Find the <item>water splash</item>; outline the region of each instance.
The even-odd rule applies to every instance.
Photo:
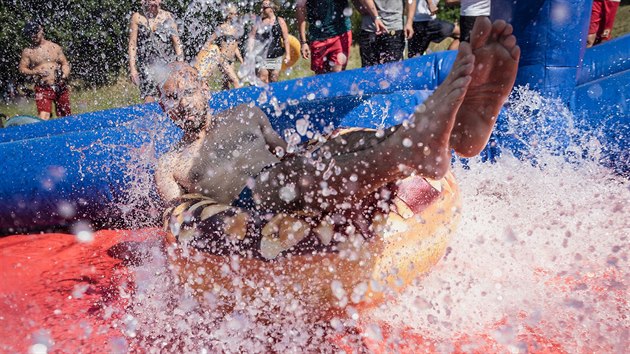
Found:
[[[123,224],[135,229],[139,229],[154,226],[160,220],[161,212],[164,208],[155,186],[154,172],[156,168],[159,156],[171,145],[174,137],[167,134],[165,129],[154,129],[167,124],[165,115],[156,114],[126,123],[132,131],[148,137],[148,142],[138,147],[129,147],[128,153],[129,157],[120,167],[123,172],[126,183],[125,188],[119,191],[119,199],[114,201],[112,207],[120,212]]]
[[[348,306],[347,316],[326,321],[310,321],[301,300],[283,296],[263,302],[242,304],[232,311],[224,313],[214,297],[203,300],[211,306],[201,306],[190,290],[190,285],[176,277],[162,250],[154,246],[148,250],[152,255],[144,264],[135,268],[137,287],[123,324],[132,346],[155,352],[165,351],[328,352],[346,348],[369,348],[369,342],[387,342],[394,350],[413,337],[412,348],[425,350],[428,340],[433,351],[443,352],[484,350],[526,352],[538,348],[553,348],[570,352],[622,352],[628,345],[630,324],[628,318],[628,252],[630,185],[627,180],[597,164],[598,145],[557,102],[543,98],[527,89],[518,89],[511,99],[505,131],[523,146],[515,153],[505,153],[496,164],[482,163],[479,158],[454,167],[463,195],[462,222],[444,259],[425,277],[417,281],[394,301],[369,312],[359,312]],[[566,136],[558,138],[550,128],[561,123]],[[190,278],[203,277],[208,274],[194,274]]]

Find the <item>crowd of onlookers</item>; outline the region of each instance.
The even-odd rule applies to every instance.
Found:
[[[459,23],[451,23],[437,18],[439,0],[352,0],[352,4],[361,16],[360,32],[353,34],[351,27],[352,7],[348,0],[298,0],[296,14],[299,55],[293,50],[287,22],[276,14],[278,7],[272,0],[262,0],[259,15],[239,14],[238,8],[231,3],[222,9],[223,21],[216,27],[193,62],[202,77],[218,77],[220,88],[241,87],[244,79],[254,83],[267,83],[277,81],[282,70],[296,61],[298,56],[310,61],[310,68],[316,74],[342,71],[347,67],[354,36],[360,51],[362,67],[402,60],[406,49],[409,58],[425,54],[431,42],[440,42],[447,38],[453,38],[448,49],[456,49],[461,41],[469,41],[471,31],[477,17],[490,15],[492,0],[445,0],[447,5],[461,5]],[[129,72],[132,82],[138,86],[144,102],[153,102],[159,94],[159,83],[167,63],[184,60],[184,52],[176,21],[171,13],[161,8],[161,0],[140,0],[142,10],[132,14],[130,19],[128,48]],[[61,47],[45,39],[43,27],[34,21],[24,27],[24,35],[32,40],[31,46],[23,50],[19,68],[21,73],[33,78],[35,99],[40,119],[48,119],[55,103],[57,117],[70,114],[69,90],[66,81],[70,73],[70,67]],[[588,43],[592,45],[609,39],[619,0],[594,0]],[[243,29],[246,22],[252,24],[247,32]],[[236,62],[241,63],[241,70],[237,72]]]

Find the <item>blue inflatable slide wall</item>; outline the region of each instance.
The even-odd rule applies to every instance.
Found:
[[[0,166],[0,205],[0,230],[2,234],[38,230],[70,224],[76,220],[115,220],[117,211],[111,205],[124,200],[130,181],[128,163],[141,147],[151,145],[157,156],[165,152],[181,135],[181,131],[165,118],[156,104],[148,104],[78,115],[40,123],[8,128],[0,130],[0,150],[3,156]],[[586,50],[585,43],[592,0],[493,0],[492,17],[505,19],[512,24],[523,53],[516,85],[528,85],[545,96],[556,98],[588,125],[606,147],[609,154],[602,157],[602,163],[612,166],[622,173],[628,173],[628,140],[630,108],[630,35]],[[263,88],[253,87],[214,93],[208,102],[213,110],[223,110],[242,103],[256,104],[268,114],[276,130],[285,135],[295,130],[298,119],[319,130],[341,126],[384,127],[399,123],[441,83],[450,70],[455,57],[455,52],[441,52],[392,64],[276,83]],[[510,136],[497,134],[498,146],[504,149],[519,149],[510,140]]]

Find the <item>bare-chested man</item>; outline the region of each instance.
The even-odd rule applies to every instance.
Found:
[[[407,123],[390,128],[382,136],[369,131],[356,131],[327,141],[315,151],[307,154],[285,155],[286,144],[272,128],[265,114],[258,107],[242,105],[217,115],[208,114],[207,91],[194,69],[181,64],[162,86],[161,104],[171,119],[185,131],[180,143],[160,160],[156,175],[159,192],[166,201],[172,201],[187,193],[198,193],[226,206],[239,199],[238,205],[264,212],[332,212],[335,208],[362,200],[387,184],[413,174],[440,179],[449,169],[452,148],[461,156],[470,157],[478,154],[486,145],[498,114],[514,83],[520,54],[511,26],[503,21],[493,23],[482,17],[475,26],[471,42],[462,44],[450,74],[425,103],[419,107]]]
[[[55,102],[56,113],[58,117],[66,116],[71,114],[69,91],[66,81],[70,74],[70,66],[60,46],[44,38],[44,28],[38,23],[34,22],[30,22],[25,25],[23,32],[31,41],[31,46],[23,50],[19,66],[19,70],[22,74],[30,76],[35,80],[35,99],[39,118],[46,120],[51,117],[52,103]]]

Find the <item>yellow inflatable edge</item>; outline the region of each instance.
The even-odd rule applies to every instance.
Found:
[[[281,256],[271,261],[249,258],[216,256],[188,247],[179,247],[173,235],[169,234],[166,240],[172,244],[174,251],[170,253],[170,260],[183,286],[187,287],[200,299],[213,298],[213,306],[219,310],[230,311],[237,305],[249,302],[258,304],[267,300],[281,298],[298,299],[314,319],[324,319],[345,313],[348,306],[360,309],[374,307],[397,294],[419,277],[428,272],[444,255],[451,235],[459,222],[460,195],[453,176],[450,172],[439,181],[433,181],[441,190],[439,197],[419,213],[413,213],[401,200],[393,200],[398,212],[392,212],[373,222],[377,235],[367,242],[350,236],[346,245],[347,249],[340,248],[339,252],[285,257]]]

